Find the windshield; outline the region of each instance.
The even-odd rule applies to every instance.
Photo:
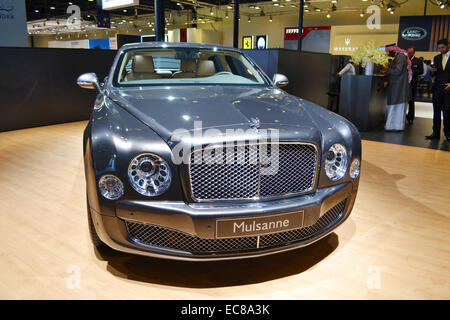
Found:
[[[119,66],[119,70],[116,74],[116,82],[122,86],[133,86],[169,84],[212,84],[257,85],[265,84],[263,77],[242,54],[238,52],[222,50],[190,48],[157,48],[155,49],[140,49],[130,50],[126,52]]]

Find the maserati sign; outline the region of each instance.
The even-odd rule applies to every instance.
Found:
[[[408,27],[402,31],[401,36],[404,39],[410,41],[416,41],[424,39],[427,35],[427,31],[424,29],[420,27]]]

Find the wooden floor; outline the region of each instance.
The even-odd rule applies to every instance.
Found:
[[[363,142],[362,177],[358,196],[352,216],[334,233],[311,246],[302,249],[258,259],[208,263],[177,262],[126,255],[94,252],[89,240],[86,216],[85,191],[82,156],[82,133],[86,122],[60,125],[0,133],[0,200],[1,208],[0,237],[0,299],[118,299],[122,298],[143,299],[340,299],[423,299],[450,298],[450,152],[367,141]]]

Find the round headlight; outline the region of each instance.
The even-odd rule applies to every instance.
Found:
[[[98,183],[100,192],[104,198],[111,200],[116,200],[120,198],[124,193],[124,187],[122,181],[117,177],[113,175],[108,174],[101,177]]]
[[[339,144],[334,144],[328,151],[326,155],[325,164],[325,170],[328,177],[331,181],[336,181],[342,178],[346,174],[348,160],[347,159],[347,153],[346,149],[343,145]]]
[[[359,176],[360,172],[360,161],[358,159],[354,159],[351,164],[350,167],[349,172],[350,176],[352,179],[356,179]]]
[[[137,156],[131,160],[128,169],[128,174],[129,180],[133,188],[139,193],[146,196],[157,196],[165,192],[169,188],[171,181],[171,173],[168,164],[159,156],[149,153],[145,153]]]

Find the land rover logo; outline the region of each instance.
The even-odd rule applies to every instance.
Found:
[[[410,27],[405,29],[404,29],[401,35],[403,39],[411,41],[417,41],[423,39],[427,36],[427,32],[425,29],[418,27]]]

